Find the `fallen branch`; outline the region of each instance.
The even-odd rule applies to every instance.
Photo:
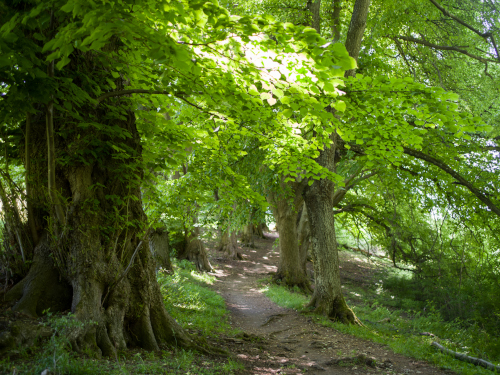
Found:
[[[444,347],[436,342],[432,342],[431,346],[433,346],[440,350],[443,353],[452,355],[455,358],[462,361],[474,364],[474,365],[483,367],[492,371],[500,372],[500,367],[493,364],[482,359],[477,358],[468,356],[462,353],[455,352],[451,350]]]

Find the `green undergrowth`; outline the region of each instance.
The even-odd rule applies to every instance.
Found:
[[[0,374],[28,374],[39,375],[46,369],[50,370],[49,374],[93,375],[102,374],[122,375],[143,374],[202,375],[217,375],[221,374],[230,375],[244,368],[241,364],[231,359],[205,357],[195,352],[182,350],[153,352],[130,350],[118,354],[116,358],[100,359],[85,358],[59,349],[55,351],[40,347],[41,353],[37,354],[21,353],[14,356],[7,356],[0,361]]]
[[[284,286],[273,284],[270,278],[260,280],[263,293],[274,302],[281,306],[294,309],[306,314],[310,314],[317,323],[324,326],[332,327],[339,331],[375,342],[388,345],[394,352],[418,359],[429,361],[439,367],[452,370],[464,375],[490,375],[494,372],[455,359],[438,351],[430,345],[434,340],[447,348],[470,356],[482,358],[498,365],[498,359],[493,352],[488,350],[491,346],[491,338],[478,325],[466,325],[459,321],[445,321],[438,310],[430,303],[422,310],[415,310],[419,303],[408,298],[403,301],[395,301],[396,297],[383,288],[384,280],[380,280],[371,287],[363,288],[350,282],[344,283],[343,289],[345,297],[348,303],[353,309],[357,317],[363,322],[364,326],[347,326],[313,314],[304,308],[310,297],[301,293],[297,290],[292,290]],[[419,333],[431,333],[437,337],[424,336]]]
[[[216,336],[220,334],[236,335],[238,332],[231,327],[229,323],[229,316],[225,304],[224,299],[210,287],[216,280],[215,276],[204,273],[199,273],[195,271],[193,264],[187,261],[174,262],[175,272],[172,274],[160,271],[158,274],[158,281],[160,285],[164,299],[166,308],[171,316],[184,328],[190,330],[197,330],[200,335],[207,336]]]
[[[68,344],[65,338],[67,331],[75,324],[80,324],[68,315],[54,316],[48,315],[47,322],[56,332],[54,336],[48,340],[39,343],[34,347],[5,354],[0,361],[0,374],[40,374],[47,368],[52,375],[59,374],[121,374],[126,375],[137,374],[228,375],[237,373],[244,368],[240,363],[231,358],[217,357],[209,357],[196,352],[172,348],[158,352],[151,352],[140,350],[128,350],[118,353],[116,357],[98,359],[85,355],[79,355],[66,350]],[[158,279],[167,309],[180,325],[197,337],[217,336],[219,334],[236,334],[229,324],[224,301],[210,286],[216,281],[214,276],[195,272],[192,264],[185,261],[174,263],[174,272],[170,274],[162,271],[158,272]]]

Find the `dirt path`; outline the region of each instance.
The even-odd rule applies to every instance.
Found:
[[[391,374],[453,374],[453,372],[440,370],[425,362],[419,361],[396,354],[385,346],[344,334],[332,329],[315,324],[312,319],[295,311],[277,306],[260,292],[257,280],[268,276],[275,271],[278,261],[278,252],[271,247],[277,237],[277,233],[267,233],[267,239],[256,240],[256,249],[244,249],[245,261],[231,261],[211,250],[211,262],[218,264],[216,288],[224,298],[231,313],[231,324],[244,332],[237,338],[225,338],[227,345],[246,365],[245,374],[368,374],[372,373]]]

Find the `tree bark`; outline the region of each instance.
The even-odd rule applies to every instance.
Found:
[[[321,0],[315,0],[311,5],[310,10],[312,14],[312,22],[311,27],[315,29],[320,35],[321,31],[321,21],[320,12],[321,4]]]
[[[243,233],[241,239],[242,246],[246,247],[255,248],[255,243],[253,238],[254,232],[254,224],[250,222],[245,225],[243,229]]]
[[[310,225],[305,202],[304,202],[298,217],[297,231],[298,239],[299,252],[300,262],[301,267],[304,273],[308,274],[307,269],[307,261],[309,250],[311,246],[310,237]]]
[[[304,197],[310,222],[315,283],[314,293],[308,306],[314,307],[316,312],[332,319],[347,324],[359,324],[359,321],[346,303],[342,293],[340,278],[339,262],[334,220],[333,203],[334,183],[326,178],[314,182],[306,191]],[[317,163],[333,171],[334,169],[336,147],[333,146],[324,148],[317,159]]]
[[[170,258],[170,251],[169,244],[168,231],[164,228],[159,228],[151,233],[149,240],[149,247],[154,259],[156,263],[156,269],[161,268],[168,271],[172,271],[172,264]]]
[[[279,245],[280,253],[278,269],[274,278],[291,287],[296,286],[307,292],[311,291],[310,283],[305,270],[302,265],[297,233],[297,212],[303,203],[302,192],[305,186],[305,182],[290,182],[286,184],[282,181],[280,184],[282,192],[269,192],[267,198],[276,221],[277,228],[279,235]]]
[[[325,179],[315,181],[305,192],[304,198],[309,216],[311,230],[312,254],[314,264],[315,290],[309,306],[314,307],[317,312],[330,318],[344,323],[361,324],[347,304],[343,296],[341,287],[337,243],[334,222],[334,204],[339,202],[342,194],[335,197],[335,186],[333,182]],[[360,51],[363,34],[365,29],[371,0],[356,0],[354,6],[353,13],[346,39],[346,48],[350,56],[357,60]],[[316,160],[318,164],[333,172],[336,171],[337,134],[331,134],[332,145],[326,145]],[[355,76],[355,69],[346,72],[345,76]]]
[[[231,259],[236,260],[241,260],[244,258],[238,250],[236,232],[231,230],[229,226],[226,230],[224,230],[222,234],[220,243],[218,247],[218,250],[223,252],[227,254]]]
[[[36,318],[46,309],[55,312],[70,309],[77,319],[86,324],[81,328],[76,329],[68,337],[75,351],[86,351],[100,355],[115,355],[116,351],[135,346],[154,351],[166,344],[197,348],[196,344],[186,335],[181,327],[167,314],[155,275],[155,262],[140,233],[146,219],[142,206],[140,190],[141,165],[135,162],[140,159],[142,151],[133,113],[116,103],[114,107],[122,111],[123,119],[110,119],[104,110],[88,109],[103,126],[117,126],[131,135],[128,139],[114,138],[89,128],[75,128],[72,135],[63,139],[58,134],[56,126],[65,122],[54,114],[54,156],[63,155],[71,162],[65,164],[53,162],[55,169],[51,186],[56,182],[60,196],[67,205],[59,214],[66,212],[65,225],[59,226],[59,233],[52,232],[48,222],[60,221],[55,210],[48,211],[50,197],[42,192],[48,185],[47,141],[42,115],[32,116],[33,144],[28,158],[35,164],[29,170],[33,188],[33,195],[38,199],[33,208],[38,223],[42,223],[40,240],[35,249],[33,261],[27,275],[5,295],[5,300],[17,311]],[[104,148],[112,157],[89,158],[83,163],[71,159],[72,152],[79,147],[90,147],[86,141],[91,136],[98,154]],[[112,143],[128,148],[129,158],[113,158]]]
[[[180,259],[188,259],[194,263],[198,271],[203,272],[211,272],[213,269],[210,264],[204,244],[199,237],[200,233],[200,229],[196,225],[198,222],[196,212],[199,206],[194,202],[194,210],[188,209],[192,218],[191,228],[185,228],[184,233],[183,246],[177,257]],[[188,170],[188,164],[182,165],[183,174],[186,175]],[[179,171],[176,171],[172,179],[179,179],[180,175]],[[190,147],[185,151],[190,152]]]
[[[356,0],[354,5],[353,12],[350,23],[347,35],[346,40],[345,46],[349,55],[357,61],[358,59],[364,32],[366,27],[367,19],[371,0]],[[351,69],[344,74],[347,76],[355,76],[355,69]]]
[[[259,237],[265,239],[264,231],[269,231],[269,229],[265,223],[260,223],[255,225],[254,226],[254,233]]]
[[[334,43],[340,41],[341,29],[340,16],[342,7],[341,6],[341,0],[333,0],[332,4],[333,8],[332,16],[331,21],[331,27],[332,39]]]
[[[186,230],[185,235],[184,247],[183,252],[179,254],[178,259],[188,259],[194,263],[198,271],[203,272],[211,272],[213,269],[208,259],[207,253],[205,247],[203,243],[199,237],[200,231],[198,227],[194,227],[189,230]]]
[[[257,209],[252,209],[249,215],[249,217],[248,221],[244,227],[243,229],[243,233],[241,239],[242,246],[246,247],[255,248],[255,244],[253,236],[255,232],[255,226],[253,222],[256,210]]]

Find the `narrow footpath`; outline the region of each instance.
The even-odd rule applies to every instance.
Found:
[[[451,371],[438,369],[427,363],[393,353],[387,346],[360,339],[314,323],[311,317],[279,306],[272,302],[261,292],[258,280],[268,277],[276,270],[279,256],[278,251],[273,245],[278,235],[274,232],[266,233],[266,239],[255,239],[256,249],[245,248],[241,249],[245,259],[241,261],[230,260],[213,250],[209,250],[211,262],[217,266],[216,274],[218,281],[214,287],[224,298],[231,313],[231,325],[243,332],[236,337],[225,337],[225,347],[235,354],[245,366],[244,374],[256,374],[260,375],[275,374],[320,374],[325,375],[336,374],[455,374]]]

